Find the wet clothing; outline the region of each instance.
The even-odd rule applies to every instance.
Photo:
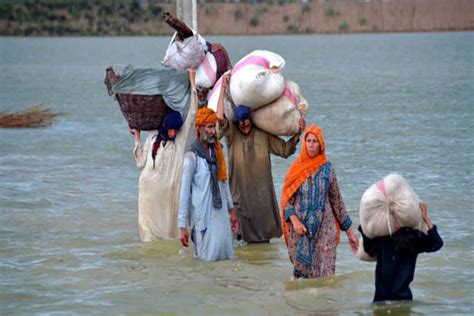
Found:
[[[162,239],[173,239],[179,237],[178,223],[177,219],[179,204],[179,191],[175,187],[180,185],[185,148],[188,137],[194,121],[194,117],[197,109],[197,97],[195,91],[192,91],[190,99],[191,103],[184,124],[179,131],[173,141],[160,142],[159,150],[155,152],[156,155],[153,160],[153,146],[156,140],[159,136],[159,131],[155,130],[149,132],[146,140],[142,146],[140,142],[135,142],[134,155],[138,169],[142,169],[139,181],[138,217],[140,237],[142,242],[147,242]]]
[[[433,226],[426,235],[417,229],[401,229],[394,234],[394,237],[387,236],[370,239],[364,235],[360,226],[358,231],[362,232],[364,249],[370,256],[377,257],[377,261],[375,275],[375,291],[374,302],[388,300],[412,300],[413,297],[409,285],[413,281],[417,257],[419,253],[426,252],[434,252],[440,249],[443,245],[443,241],[437,231],[437,227]],[[410,248],[411,252],[401,253],[395,249],[396,245],[394,238],[402,238],[401,234],[405,234],[404,239],[410,240]]]
[[[249,136],[241,133],[236,125],[227,123],[224,127],[224,134],[228,149],[230,186],[243,240],[247,242],[264,242],[275,237],[280,237],[282,233],[278,203],[277,204],[271,169],[271,160],[270,153],[286,158],[295,152],[296,148],[293,138],[287,141],[263,131],[253,126]]]
[[[194,152],[188,151],[185,155],[183,169],[183,175],[181,185],[180,202],[178,218],[178,223],[180,228],[191,227],[191,236],[194,243],[195,255],[199,259],[207,261],[213,261],[233,258],[234,255],[232,242],[233,240],[228,211],[233,205],[231,195],[227,181],[217,181],[219,188],[214,190],[211,179],[211,170],[206,159],[201,157]],[[216,193],[220,195],[221,203],[221,207],[215,207],[215,197],[212,196]],[[213,158],[213,152],[208,155]]]
[[[312,278],[335,275],[336,251],[338,232],[336,221],[344,231],[351,227],[352,222],[346,210],[338,185],[335,172],[330,162],[326,162],[314,175],[310,175],[286,204],[284,211],[285,219],[289,228],[288,241],[288,251],[290,259],[294,267],[293,273],[295,277]],[[307,229],[307,233],[303,236],[298,236],[289,220],[291,215],[296,215]]]

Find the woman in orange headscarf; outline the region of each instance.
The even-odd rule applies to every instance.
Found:
[[[300,155],[291,165],[285,177],[282,195],[282,226],[289,253],[290,260],[293,264],[294,268],[293,274],[295,278],[312,278],[331,275],[335,275],[336,247],[339,241],[339,230],[346,231],[351,248],[355,252],[358,246],[358,241],[351,228],[352,222],[346,210],[338,185],[334,169],[331,163],[326,159],[324,139],[322,131],[317,125],[311,125],[306,130],[303,140],[303,147]]]

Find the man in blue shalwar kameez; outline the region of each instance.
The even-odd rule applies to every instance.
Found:
[[[216,113],[208,108],[200,108],[196,116],[196,129],[198,138],[191,145],[190,151],[185,154],[181,187],[178,221],[180,229],[180,241],[186,248],[189,244],[189,233],[187,226],[191,227],[191,238],[194,244],[195,256],[201,260],[212,261],[230,259],[234,257],[232,232],[238,232],[238,221],[233,206],[232,198],[229,188],[223,150],[216,137]]]

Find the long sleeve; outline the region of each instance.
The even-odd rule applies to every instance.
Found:
[[[270,151],[273,154],[284,158],[288,158],[291,155],[296,151],[296,145],[294,141],[294,138],[291,138],[287,141],[277,136],[267,133],[268,136],[268,140]]]
[[[331,166],[330,180],[329,193],[329,200],[331,204],[336,219],[340,226],[341,230],[345,231],[351,227],[352,221],[346,210],[345,206],[338,184],[335,172],[333,167]]]
[[[295,196],[296,192],[288,201],[285,207],[284,212],[285,217],[285,221],[289,221],[290,216],[295,215],[295,200],[296,200]]]
[[[143,145],[143,148],[140,143],[140,142],[135,141],[134,152],[133,150],[135,160],[136,162],[137,168],[140,169],[144,168],[144,167],[146,163],[149,151],[150,149],[151,151],[153,137],[157,134],[156,130],[155,132],[150,131]]]
[[[371,239],[368,238],[364,233],[360,225],[359,225],[358,229],[362,236],[363,240],[363,247],[365,251],[368,255],[372,257],[376,257],[377,253],[376,252],[376,247],[375,242]]]
[[[231,146],[234,136],[234,127],[231,122],[230,123],[228,119],[226,119],[226,122],[224,126],[222,127],[223,131],[223,135],[224,135],[227,146]]]
[[[183,172],[181,184],[180,199],[178,215],[178,224],[180,228],[188,227],[190,217],[189,214],[191,194],[191,189],[193,176],[195,172],[196,165],[195,156],[192,152],[186,152],[183,165]]]
[[[230,191],[230,187],[227,180],[226,182],[225,180],[224,184],[225,192],[226,201],[228,209],[229,209],[233,208],[233,204],[232,195]]]
[[[429,230],[427,235],[421,232],[419,232],[419,237],[417,245],[417,250],[419,253],[426,252],[434,252],[440,249],[443,245],[443,241],[438,233],[436,224],[434,225],[432,229]]]

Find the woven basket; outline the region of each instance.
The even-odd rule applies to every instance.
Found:
[[[124,94],[115,94],[115,98],[119,104],[121,112],[128,123],[129,127],[141,130],[159,130],[161,126],[168,108],[161,95],[146,95]],[[115,73],[112,67],[108,67],[106,70],[106,76],[104,82],[107,88],[109,95],[113,95],[112,91],[112,87],[120,78]]]

